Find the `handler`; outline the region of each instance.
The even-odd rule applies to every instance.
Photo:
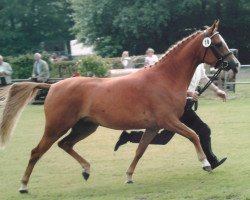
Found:
[[[180,119],[180,121],[190,128],[196,132],[200,139],[201,145],[209,163],[211,164],[212,169],[214,169],[223,163],[227,159],[226,157],[220,160],[216,157],[212,150],[211,143],[211,131],[208,125],[202,121],[195,111],[192,108],[194,103],[198,101],[199,97],[199,93],[196,90],[200,82],[205,85],[209,80],[205,73],[204,64],[199,64],[194,74],[188,89],[187,94],[187,100],[185,108],[184,113]],[[129,142],[135,143],[139,143],[141,138],[143,134],[143,131],[132,131],[129,134],[127,131],[123,131],[120,137],[115,146],[114,151],[117,151],[120,146]],[[175,133],[167,130],[163,130],[151,141],[150,145],[151,144],[165,145],[171,140]],[[209,87],[212,91],[214,91],[216,95],[223,99],[223,101],[226,101],[226,93],[218,88],[217,86],[212,83]]]

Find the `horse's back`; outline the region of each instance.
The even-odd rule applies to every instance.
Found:
[[[160,113],[166,113],[162,109],[170,111],[174,108],[169,107],[171,98],[169,96],[168,92],[163,90],[164,84],[158,84],[157,80],[159,76],[154,79],[147,75],[147,71],[138,71],[136,73],[122,77],[112,78],[84,78],[86,77],[71,78],[61,81],[53,85],[49,91],[48,95],[45,102],[45,113],[47,118],[54,118],[59,116],[64,119],[59,120],[66,124],[67,119],[73,122],[82,118],[87,118],[99,124],[110,128],[119,129],[147,128],[148,127],[156,126],[156,120],[155,111],[160,109]]]
[[[150,118],[150,109],[146,109],[149,105],[145,97],[143,90],[145,86],[142,81],[132,76],[133,77],[105,78],[85,78],[83,77],[66,79],[55,84],[51,87],[45,102],[45,111],[46,117],[52,118],[61,116],[63,119],[62,113],[64,113],[65,118],[73,119],[88,118],[99,123],[104,126],[110,126],[109,123],[111,120],[115,124],[113,128],[119,129],[124,124],[124,120],[129,122],[124,126],[134,126],[134,124],[144,124],[146,119]],[[131,118],[131,121],[126,119]],[[67,119],[64,119],[66,124]]]

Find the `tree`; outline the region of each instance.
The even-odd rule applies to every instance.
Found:
[[[243,63],[249,63],[250,61],[250,39],[249,35],[250,29],[250,1],[248,0],[244,0],[236,1],[232,0],[228,0],[223,2],[222,7],[222,16],[223,22],[222,27],[222,31],[230,47],[233,47],[239,49],[239,60]]]
[[[69,30],[72,26],[72,22],[70,16],[69,16],[71,12],[70,8],[70,4],[65,0],[57,0],[53,1],[47,0],[14,0],[10,1],[6,0],[0,0],[0,24],[1,28],[0,33],[0,39],[1,53],[7,55],[19,54],[24,53],[30,52],[34,50],[41,50],[43,49],[41,45],[42,43],[52,41],[69,41],[72,37]]]
[[[193,29],[199,25],[203,24],[198,20],[201,14],[201,0],[156,0],[158,1],[150,0],[146,1],[138,0],[121,1],[118,5],[116,0],[111,0],[94,1],[86,0],[71,0],[72,6],[74,13],[73,18],[75,22],[74,30],[78,38],[86,43],[94,44],[97,52],[98,53],[103,56],[118,56],[122,50],[127,49],[133,54],[142,54],[150,46],[160,53],[166,50],[168,46],[185,36],[190,32],[187,29],[195,30]]]
[[[151,0],[146,1],[136,0],[119,1],[119,3],[115,0],[71,0],[73,12],[73,18],[75,23],[74,28],[74,32],[80,40],[88,44],[94,45],[97,52],[103,56],[119,56],[122,50],[129,50],[131,54],[143,54],[148,47],[152,47],[160,54],[170,46],[170,45],[205,25],[210,25],[216,19],[221,19],[221,33],[227,40],[231,47],[239,48],[240,52],[240,60],[247,62],[250,52],[250,38],[247,36],[250,30],[250,2],[247,0],[189,0],[159,0],[155,1]]]
[[[141,0],[136,0],[122,1],[117,4],[117,1],[113,0],[96,1],[84,0],[71,0],[74,12],[73,16],[75,23],[74,29],[79,39],[87,43],[95,45],[97,52],[103,56],[111,56],[118,55],[124,49],[129,49],[131,53],[139,53],[144,52],[147,47],[153,44],[155,45],[151,46],[157,49],[161,49],[160,41],[165,36],[162,32],[162,28],[167,26],[169,15],[165,0],[160,0],[160,2],[156,3],[152,0],[146,2]],[[158,16],[156,21],[154,16]]]

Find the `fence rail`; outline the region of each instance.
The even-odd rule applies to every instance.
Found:
[[[31,82],[31,78],[27,78],[29,79],[12,79],[12,81],[13,83],[18,82]],[[50,83],[54,83],[64,79],[65,78],[49,78],[47,82]]]
[[[36,96],[32,102],[32,104],[43,104],[47,95],[48,91],[45,89],[40,89]],[[49,78],[47,82],[46,83],[52,84],[62,80],[65,78]],[[12,82],[14,83],[27,82],[31,82],[31,78],[27,79],[13,79]]]
[[[241,65],[241,68],[250,68],[250,64],[245,64],[247,65]]]
[[[250,81],[242,81],[228,82],[226,80],[224,85],[225,89],[228,85],[237,85],[235,84],[245,85],[250,84]],[[247,65],[242,65],[240,66],[240,70],[245,69],[250,69],[250,64],[245,64]]]

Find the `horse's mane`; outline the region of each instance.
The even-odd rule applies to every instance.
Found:
[[[158,62],[162,61],[163,60],[174,50],[178,48],[185,43],[191,39],[196,36],[203,31],[199,30],[197,31],[192,34],[188,36],[183,38],[182,40],[178,41],[174,44],[168,48],[168,49],[160,58]]]

